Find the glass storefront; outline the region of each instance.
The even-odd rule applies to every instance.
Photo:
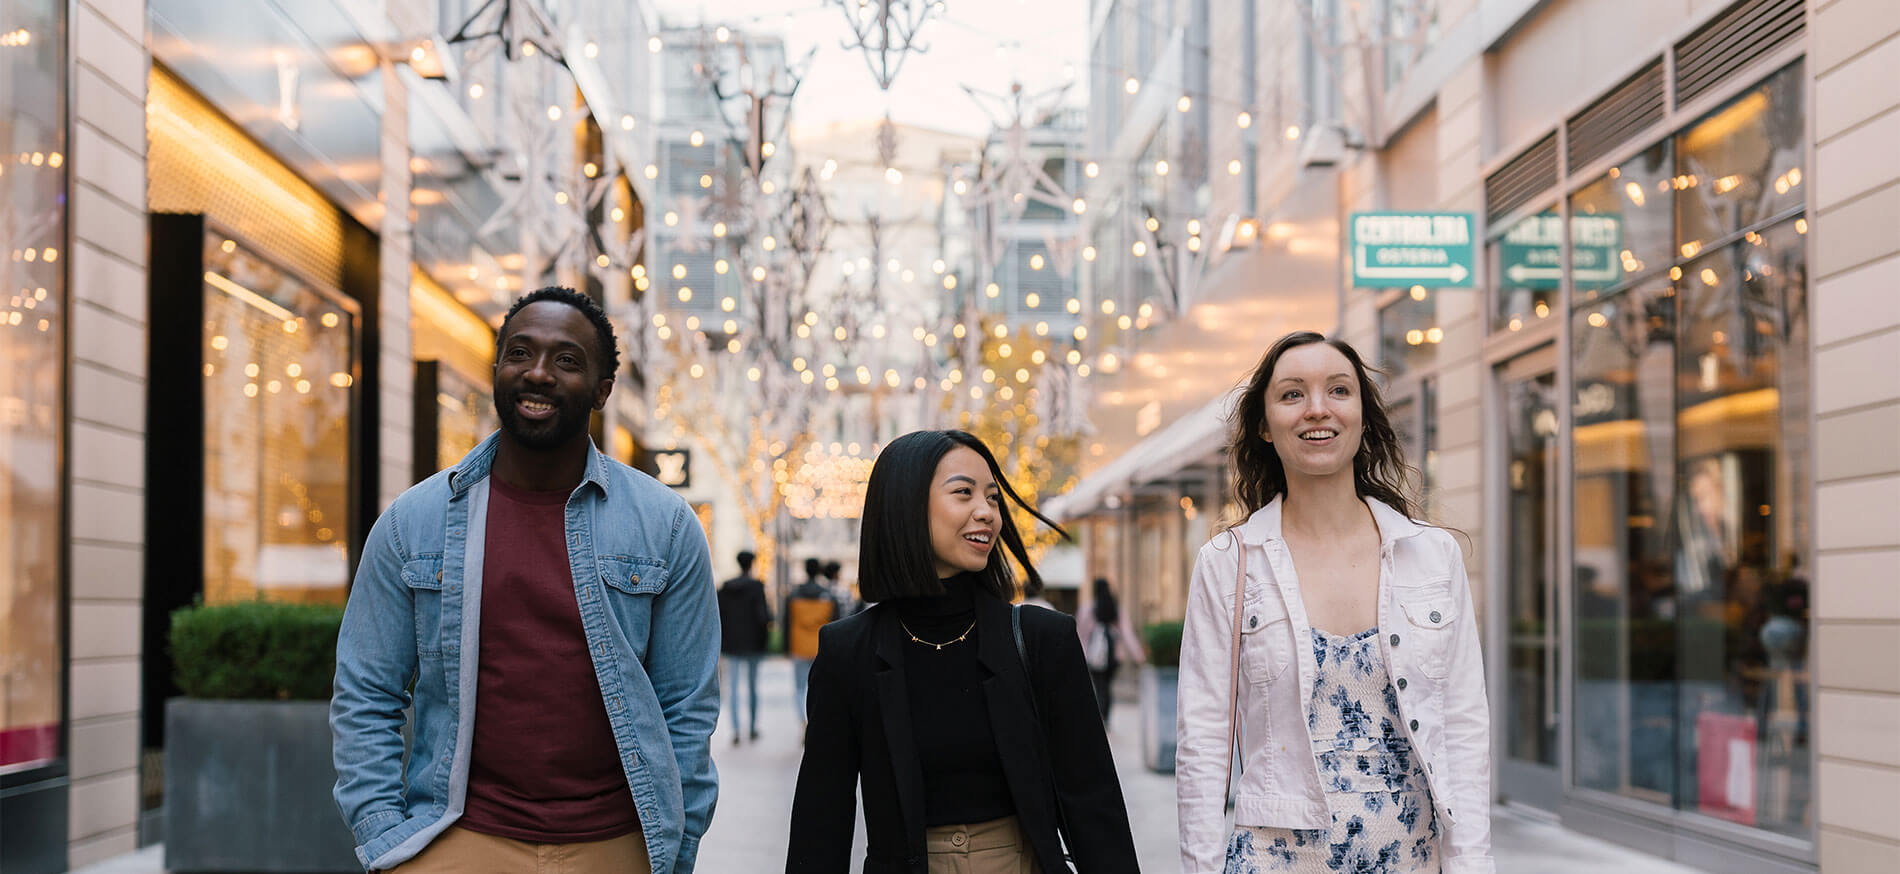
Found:
[[[258,599],[343,603],[349,576],[348,542],[352,501],[350,475],[353,367],[357,320],[354,307],[338,295],[314,286],[264,260],[235,240],[213,232],[205,240],[203,370],[206,431],[204,449],[204,599],[211,604]]]
[[[1573,195],[1571,209],[1578,223],[1622,216],[1618,261],[1634,278],[1592,286],[1581,281],[1570,322],[1573,375],[1575,690],[1574,778],[1576,785],[1799,838],[1814,835],[1808,648],[1808,550],[1812,540],[1805,232],[1800,179],[1806,150],[1801,68],[1797,63]]]
[[[0,155],[0,316],[0,775],[32,770],[60,758],[63,689],[61,495],[66,317],[66,118],[64,3],[47,0],[0,0]]]

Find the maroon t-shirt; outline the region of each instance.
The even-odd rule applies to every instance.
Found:
[[[484,557],[478,682],[467,798],[460,826],[473,831],[535,843],[567,843],[603,840],[631,833],[641,827],[588,650],[569,566],[564,519],[567,492],[532,492],[513,488],[491,476]]]

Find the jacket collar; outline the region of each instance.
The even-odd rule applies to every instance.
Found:
[[[1244,522],[1235,529],[1242,542],[1256,545],[1274,541],[1284,542],[1282,533],[1283,511],[1283,497],[1276,497],[1265,506],[1256,511]],[[1398,541],[1423,533],[1425,527],[1377,499],[1368,497],[1362,499],[1371,511],[1380,534],[1382,548],[1389,548]]]
[[[459,497],[477,482],[487,477],[490,473],[499,441],[499,430],[493,432],[451,469],[449,473],[449,485],[452,496]],[[606,459],[598,450],[591,439],[587,443],[588,458],[582,484],[593,483],[601,492],[604,498],[608,493],[608,479]]]

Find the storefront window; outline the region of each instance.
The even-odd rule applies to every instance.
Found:
[[[1795,63],[1713,113],[1677,137],[1678,168],[1673,181],[1677,188],[1678,255],[1690,259],[1711,242],[1800,207],[1804,203],[1805,118],[1801,65]]]
[[[1674,291],[1665,283],[1650,282],[1580,307],[1572,318],[1574,368],[1573,434],[1575,597],[1576,601],[1575,776],[1577,785],[1666,804],[1674,800],[1676,620],[1667,519],[1674,500]]]
[[[1811,795],[1806,668],[1809,589],[1803,562],[1811,530],[1807,498],[1810,473],[1804,239],[1791,220],[1688,263],[1677,285],[1680,309],[1675,378],[1679,387],[1676,435],[1675,565],[1680,662],[1678,668],[1678,808],[1804,837]]]
[[[1562,277],[1561,218],[1552,210],[1525,217],[1512,224],[1503,234],[1486,244],[1486,255],[1493,291],[1490,321],[1490,330],[1517,332],[1544,322],[1554,316]]]
[[[1672,806],[1683,811],[1802,838],[1812,836],[1811,699],[1808,673],[1811,455],[1805,216],[1763,224],[1796,208],[1803,142],[1798,68],[1789,68],[1676,138],[1677,174],[1669,179],[1677,227],[1672,264],[1627,288],[1583,299],[1573,316],[1576,646],[1576,733],[1574,771],[1578,785]],[[1733,241],[1716,249],[1705,242],[1722,235]]]
[[[40,0],[0,0],[0,24],[12,40],[0,49],[0,165],[0,307],[0,774],[31,769],[59,757],[63,683],[61,603],[60,450],[65,413],[62,389],[66,301],[66,171],[63,13],[67,4]]]
[[[439,369],[436,469],[442,470],[456,465],[484,439],[498,427],[490,386],[477,383],[448,368]]]
[[[356,316],[339,297],[323,292],[258,257],[235,241],[215,232],[207,235],[204,278],[205,526],[205,600],[210,604],[255,599],[341,603],[346,595],[350,525],[351,428]]]
[[[1413,370],[1429,366],[1436,360],[1439,344],[1443,342],[1445,334],[1438,322],[1437,305],[1439,296],[1445,293],[1432,291],[1416,285],[1379,311],[1379,333],[1380,337],[1379,364],[1389,377],[1395,379]]]
[[[1571,197],[1572,229],[1572,276],[1578,301],[1588,301],[1635,277],[1663,270],[1677,259],[1674,241],[1674,168],[1672,143],[1665,141],[1616,166]]]

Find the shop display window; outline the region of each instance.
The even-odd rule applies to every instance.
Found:
[[[1679,257],[1692,258],[1715,241],[1803,206],[1806,187],[1803,168],[1806,149],[1802,67],[1797,62],[1718,109],[1676,137],[1677,169],[1672,181],[1680,192],[1675,200]]]
[[[1798,68],[1792,66],[1676,137],[1674,256],[1665,269],[1593,298],[1581,294],[1572,317],[1576,698],[1573,772],[1578,786],[1676,807],[1685,812],[1800,838],[1814,835],[1809,640],[1812,455],[1805,216],[1790,210],[1803,144]]]
[[[357,320],[354,308],[338,295],[319,289],[270,263],[227,236],[213,231],[206,236],[204,285],[203,376],[205,413],[204,599],[211,604],[257,599],[341,604],[345,598],[349,575],[353,405]]]
[[[59,758],[63,713],[61,496],[66,315],[66,197],[64,4],[39,0],[0,0],[0,21],[13,41],[0,49],[0,279],[0,464],[0,775],[37,768]]]
[[[1563,272],[1561,228],[1561,217],[1551,209],[1522,218],[1510,225],[1501,236],[1487,243],[1485,254],[1493,290],[1490,321],[1491,331],[1517,332],[1546,323],[1555,316]]]
[[[1414,370],[1431,366],[1437,359],[1438,348],[1445,338],[1445,332],[1439,322],[1438,299],[1446,293],[1415,286],[1379,310],[1378,320],[1380,343],[1378,363],[1388,378],[1396,379]]]
[[[1571,273],[1578,301],[1588,301],[1640,276],[1662,271],[1675,262],[1674,205],[1676,201],[1673,143],[1667,140],[1617,165],[1571,196],[1572,244]]]
[[[490,386],[476,382],[445,366],[438,371],[437,404],[437,435],[436,470],[442,470],[456,465],[483,440],[499,427]]]

